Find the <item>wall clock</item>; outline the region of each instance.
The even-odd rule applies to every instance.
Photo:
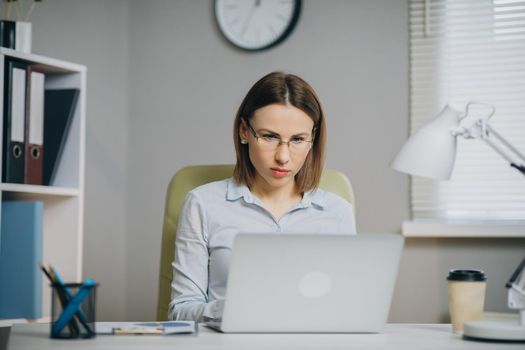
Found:
[[[220,30],[227,40],[234,45],[239,48],[250,51],[257,51],[267,49],[278,44],[288,37],[294,28],[299,18],[302,2],[301,0],[215,0],[215,4],[214,8],[216,21]]]

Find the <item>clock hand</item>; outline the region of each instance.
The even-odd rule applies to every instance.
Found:
[[[251,7],[250,11],[247,16],[245,21],[244,22],[240,32],[241,36],[244,36],[245,33],[250,22],[250,21],[253,16],[255,9],[259,6],[260,2],[260,0],[256,0],[253,7]]]

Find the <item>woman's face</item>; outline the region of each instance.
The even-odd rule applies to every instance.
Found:
[[[308,115],[301,110],[291,105],[271,104],[256,110],[248,125],[241,125],[240,138],[248,141],[249,153],[250,160],[256,170],[255,187],[267,190],[281,189],[286,187],[293,188],[295,184],[294,177],[301,169],[311,148],[311,144],[306,142],[301,147],[285,143],[279,144],[279,139],[284,142],[311,141],[314,122]],[[252,133],[256,133],[257,137]]]

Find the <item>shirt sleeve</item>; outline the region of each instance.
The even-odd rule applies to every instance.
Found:
[[[207,241],[206,218],[205,208],[202,202],[195,193],[189,192],[186,197],[180,213],[175,246],[175,259],[173,263],[173,274],[171,300],[169,307],[169,317],[173,320],[191,320],[202,323],[204,317],[209,318],[220,318],[222,315],[223,301],[217,300],[209,302],[207,293],[208,285],[208,270],[209,254]]]

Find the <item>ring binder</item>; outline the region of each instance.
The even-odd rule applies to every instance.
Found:
[[[10,183],[24,183],[25,159],[25,129],[26,107],[26,73],[27,65],[18,61],[6,60],[5,79],[4,117],[3,148],[3,152],[5,161],[2,170],[2,181]]]
[[[32,66],[28,66],[28,96],[27,101],[25,149],[25,174],[24,179],[26,184],[32,184],[41,185],[43,181],[43,149],[44,127],[44,93],[45,75],[37,71]]]

